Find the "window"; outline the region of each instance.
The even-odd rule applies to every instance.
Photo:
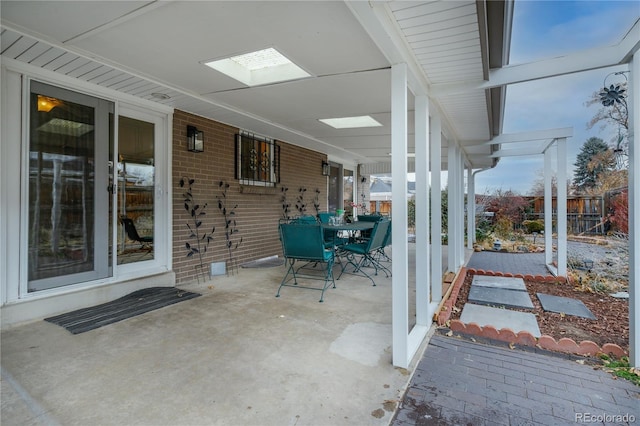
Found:
[[[279,181],[279,162],[280,158],[279,146],[272,140],[246,133],[236,134],[236,175],[241,184],[261,186],[275,186]]]

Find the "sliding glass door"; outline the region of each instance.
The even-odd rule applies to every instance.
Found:
[[[28,192],[29,213],[28,220],[28,291],[33,292],[108,277],[112,274],[109,252],[109,148],[113,143],[110,121],[113,116],[114,104],[108,101],[33,81],[30,85],[29,107]]]

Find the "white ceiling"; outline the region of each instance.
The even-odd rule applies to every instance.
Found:
[[[510,19],[502,1],[358,2],[328,1],[201,1],[123,2],[101,1],[2,1],[2,21],[2,56],[20,61],[242,128],[326,153],[333,159],[354,163],[381,163],[390,161],[390,67],[399,57],[408,62],[422,91],[427,91],[431,84],[452,84],[487,79],[490,62],[504,64],[504,22]],[[503,92],[500,88],[474,91],[432,99],[432,104],[444,118],[443,130],[448,140],[471,147],[465,154],[475,169],[494,165],[493,145],[477,145],[478,140],[489,140],[500,132]],[[266,48],[274,47],[313,76],[306,79],[251,88],[205,66],[203,62]],[[319,118],[370,115],[384,125],[378,128],[337,130],[319,122]],[[151,93],[165,93],[171,97],[167,100],[156,100]],[[489,16],[497,16],[498,27],[487,24]],[[443,140],[444,168],[448,141]],[[409,136],[409,151],[413,152],[413,137]]]

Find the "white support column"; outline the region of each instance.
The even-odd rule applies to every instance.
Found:
[[[462,267],[464,263],[464,253],[465,247],[464,243],[465,233],[465,216],[464,212],[465,206],[465,183],[464,176],[465,168],[463,152],[459,147],[458,152],[459,170],[458,168],[459,184],[459,189],[458,206],[457,215],[458,213],[459,238],[457,246],[458,250],[457,266],[456,271],[457,273],[458,268]]]
[[[455,206],[456,177],[455,146],[453,141],[449,141],[448,144],[447,167],[447,239],[447,271],[455,271],[455,251],[454,247],[455,241],[455,221],[454,214]]]
[[[441,147],[442,143],[441,126],[441,121],[439,115],[433,114],[431,121],[430,152],[431,174],[431,262],[432,292],[431,299],[433,303],[439,303],[442,298],[442,237],[441,239],[442,229],[441,182],[441,168],[442,158]]]
[[[393,245],[392,280],[392,351],[393,365],[402,368],[407,368],[409,363],[408,336],[408,256],[407,189],[407,64],[401,63],[392,66],[391,75],[391,109],[392,115],[391,119],[392,131],[391,137],[392,167],[392,194],[393,216],[392,239]]]
[[[415,180],[416,184],[415,201],[416,271],[416,325],[427,325],[431,323],[429,310],[430,298],[430,292],[429,260],[430,256],[429,243],[429,190],[428,186],[429,158],[428,138],[429,134],[429,99],[425,96],[416,96],[415,101]]]
[[[567,189],[566,184],[567,170],[567,157],[566,138],[558,138],[556,142],[557,146],[557,221],[558,234],[557,236],[558,246],[557,251],[558,255],[557,276],[567,277]]]
[[[460,210],[461,190],[462,185],[461,181],[460,158],[460,152],[458,147],[450,141],[448,151],[448,221],[447,225],[448,235],[448,271],[455,272],[460,265],[460,246],[463,239],[463,234],[461,228],[461,214]]]
[[[467,208],[467,249],[472,250],[474,246],[475,240],[475,183],[472,166],[470,164],[467,170],[467,198],[466,202]]]
[[[553,231],[552,222],[552,183],[551,152],[549,147],[544,153],[544,230],[545,252],[545,265],[551,265],[553,260],[552,243],[552,235]]]
[[[640,52],[636,52],[633,56],[630,69],[629,96],[628,100],[629,110],[629,163],[628,188],[629,194],[628,198],[629,214],[629,294],[630,350],[629,363],[636,368],[640,367],[640,239],[640,129]]]

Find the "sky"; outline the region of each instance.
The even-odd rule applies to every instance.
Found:
[[[560,56],[570,52],[617,44],[640,16],[640,2],[635,0],[625,1],[531,1],[515,0],[509,64],[525,63]],[[588,123],[598,110],[598,106],[587,107],[586,103],[594,92],[599,91],[604,85],[624,81],[624,77],[609,74],[622,68],[614,67],[513,85],[507,88],[505,113],[502,133],[514,133],[556,128],[573,127],[573,137],[567,140],[568,157],[567,164],[568,178],[572,177],[576,157],[585,141],[591,137],[598,137],[607,142],[618,131],[616,126],[586,128]],[[490,194],[500,190],[504,191],[511,190],[522,195],[528,194],[543,170],[543,155],[522,157],[506,157],[501,159],[495,168],[476,174],[476,194]]]

